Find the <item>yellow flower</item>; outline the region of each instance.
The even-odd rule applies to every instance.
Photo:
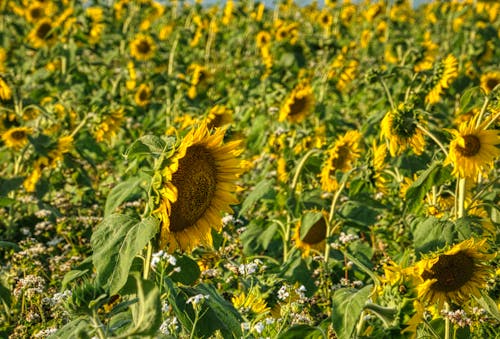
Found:
[[[238,203],[234,194],[237,188],[235,181],[241,172],[240,161],[236,158],[242,151],[238,149],[239,141],[223,143],[225,129],[221,128],[209,131],[204,123],[192,130],[183,139],[170,160],[170,165],[161,170],[162,182],[160,186],[156,188],[159,195],[159,205],[153,213],[161,220],[160,247],[172,252],[178,249],[189,252],[199,245],[212,246],[212,228],[220,232],[222,227],[221,212],[231,213],[230,204]]]
[[[483,74],[480,78],[480,86],[484,91],[487,95],[488,94],[493,91],[494,88],[500,84],[500,72],[498,71],[493,71]]]
[[[12,96],[12,91],[8,84],[4,81],[4,80],[0,75],[0,99],[4,101],[10,100]]]
[[[385,143],[378,146],[374,140],[372,145],[373,157],[372,163],[373,169],[373,173],[371,177],[373,184],[377,190],[379,192],[383,194],[387,194],[388,190],[386,183],[387,181],[383,174],[384,169],[386,164],[385,159],[387,152],[387,148]]]
[[[163,41],[167,39],[173,31],[174,27],[172,24],[168,24],[170,25],[165,25],[161,27],[160,32],[159,30],[158,38]]]
[[[325,8],[324,10],[320,12],[318,16],[318,20],[320,24],[325,30],[329,30],[333,23],[333,17]]]
[[[295,246],[302,251],[302,256],[305,257],[309,256],[311,250],[316,251],[323,253],[325,250],[328,214],[326,211],[321,211],[321,217],[307,230],[302,230],[302,219],[299,219],[295,227],[294,233],[292,238],[295,243]]]
[[[491,267],[486,262],[494,258],[494,254],[486,254],[488,247],[486,243],[486,239],[478,240],[471,238],[456,245],[443,253],[435,255],[430,258],[422,260],[415,264],[411,273],[418,281],[417,289],[418,297],[421,301],[426,301],[428,305],[437,303],[440,309],[445,302],[459,304],[471,298],[471,296],[480,296],[480,290],[484,288],[489,277]]]
[[[146,84],[141,84],[137,90],[135,94],[134,99],[135,103],[140,107],[144,107],[148,105],[150,101],[151,95],[151,88]]]
[[[115,137],[120,127],[120,126],[124,119],[124,109],[120,108],[111,112],[108,116],[107,115],[99,125],[94,133],[94,138],[95,136],[96,141],[101,142],[105,140],[110,140]]]
[[[264,298],[263,297],[259,287],[251,287],[247,295],[245,292],[241,292],[231,298],[234,307],[243,313],[248,313],[250,312],[256,315],[262,315],[267,314],[270,310]]]
[[[381,125],[381,137],[384,137],[388,140],[390,153],[393,157],[400,154],[408,147],[411,146],[415,154],[419,155],[423,152],[425,143],[422,131],[417,126],[418,118],[414,116],[413,106],[400,103],[397,109],[389,111],[382,120]]]
[[[28,135],[32,132],[31,128],[25,127],[15,127],[8,130],[2,134],[1,138],[7,147],[14,149],[19,149],[23,147],[27,144],[28,140]]]
[[[453,175],[463,178],[469,178],[476,179],[479,173],[487,174],[485,172],[492,167],[494,161],[500,154],[500,136],[498,130],[484,130],[484,124],[476,127],[474,118],[470,122],[461,124],[458,130],[450,130],[454,137],[450,144],[450,149],[448,155],[444,163],[453,165]]]
[[[232,0],[227,0],[226,3],[223,14],[222,22],[224,25],[228,25],[232,19],[233,11],[234,4]]]
[[[207,68],[201,65],[194,63],[189,66],[188,70],[191,74],[191,81],[190,79],[191,86],[188,92],[188,97],[193,100],[198,94],[197,88],[200,87],[204,88],[210,79],[210,74],[207,69]]]
[[[130,44],[130,52],[132,57],[139,61],[145,61],[150,59],[154,56],[156,49],[156,45],[152,38],[148,35],[138,34]]]
[[[44,168],[49,166],[49,159],[45,157],[41,157],[35,161],[33,170],[32,171],[28,177],[24,180],[23,185],[23,186],[27,192],[34,192],[36,188],[36,185],[40,178],[41,178],[43,169]]]
[[[441,64],[439,69],[437,78],[433,87],[424,99],[427,104],[433,104],[437,103],[440,99],[443,89],[449,88],[451,84],[458,76],[458,61],[453,55],[449,54]]]
[[[101,22],[103,19],[103,7],[93,6],[92,7],[88,7],[85,12],[86,15],[94,22]]]
[[[271,36],[269,32],[265,31],[260,31],[257,35],[256,37],[256,41],[257,47],[261,49],[265,47],[269,46],[269,45],[271,41]]]
[[[50,151],[49,150],[48,157],[50,162],[49,166],[54,167],[58,164],[57,163],[63,160],[63,155],[71,151],[73,142],[73,137],[71,136],[64,136],[60,138],[59,138],[55,147],[55,148]]]
[[[35,23],[41,19],[49,16],[53,13],[54,9],[54,4],[50,2],[34,1],[24,10],[24,15],[27,21],[31,23]]]
[[[321,169],[321,181],[322,189],[327,192],[333,192],[339,187],[334,173],[338,170],[345,172],[350,170],[354,161],[360,157],[360,150],[359,143],[362,136],[358,131],[347,131],[344,135],[339,137],[330,149],[326,152],[328,156]]]
[[[56,40],[56,36],[54,33],[55,26],[52,20],[48,18],[45,18],[38,21],[37,25],[31,30],[28,36],[28,40],[29,40],[33,47],[38,48],[49,45],[53,44]]]
[[[233,111],[222,105],[215,105],[209,112],[206,121],[208,129],[216,128],[218,127],[222,127],[232,122],[232,117]]]
[[[288,97],[285,101],[280,110],[279,121],[284,121],[288,119],[290,122],[294,122],[296,123],[300,122],[310,113],[314,106],[315,100],[313,91],[311,85],[307,82],[301,82],[294,88]]]

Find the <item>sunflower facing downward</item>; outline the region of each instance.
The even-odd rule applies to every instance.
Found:
[[[302,251],[302,256],[307,257],[312,249],[313,250],[321,252],[324,252],[327,233],[327,225],[328,213],[324,211],[321,211],[321,216],[308,230],[304,230],[302,226],[302,219],[299,219],[296,225],[294,234],[292,239],[295,241],[295,246]]]
[[[328,157],[323,164],[320,172],[322,189],[327,192],[332,192],[337,189],[338,185],[335,175],[335,170],[340,170],[344,172],[348,171],[352,168],[352,164],[360,155],[359,143],[361,139],[361,134],[357,131],[349,131],[344,135],[339,137],[332,147],[327,152]]]
[[[450,130],[455,137],[450,143],[450,148],[448,156],[444,163],[447,164],[453,164],[453,175],[463,178],[477,178],[478,173],[483,173],[488,169],[492,167],[494,159],[500,155],[500,135],[498,130],[485,130],[483,126],[475,127],[475,118],[468,123],[462,123],[458,130]]]
[[[160,248],[165,248],[171,253],[177,249],[190,252],[198,245],[212,246],[212,228],[219,232],[222,227],[221,212],[231,212],[230,204],[238,203],[234,193],[237,188],[235,181],[241,172],[240,162],[236,157],[242,152],[238,147],[240,141],[234,141],[223,144],[225,129],[221,128],[209,131],[206,124],[202,124],[197,128],[191,130],[182,140],[171,159],[170,165],[161,171],[161,185],[157,189],[159,196],[159,206],[153,213],[159,217],[161,222],[160,241]]]
[[[284,121],[288,119],[291,122],[301,122],[311,111],[314,105],[315,100],[312,88],[308,83],[302,82],[297,85],[290,94],[284,103],[280,110],[279,117],[279,121]]]
[[[437,303],[442,308],[444,302],[459,304],[466,300],[470,299],[471,295],[476,296],[480,296],[480,291],[484,286],[490,274],[490,267],[487,262],[495,257],[495,255],[485,253],[488,248],[486,243],[486,239],[480,240],[475,240],[471,238],[456,245],[447,251],[432,258],[422,260],[414,265],[412,275],[418,280],[417,291],[419,299],[427,301],[429,305]]]
[[[381,137],[385,137],[389,143],[389,150],[392,157],[398,155],[409,146],[412,148],[415,154],[419,155],[423,152],[425,143],[422,131],[417,127],[418,119],[415,115],[412,105],[406,105],[402,103],[396,109],[388,112],[383,119],[381,123]]]

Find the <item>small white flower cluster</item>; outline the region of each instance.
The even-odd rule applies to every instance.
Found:
[[[167,335],[169,335],[177,331],[178,327],[178,321],[176,317],[174,316],[166,319],[160,326],[159,331],[164,334]]]
[[[21,278],[17,283],[13,293],[16,298],[20,296],[23,291],[28,298],[32,297],[38,294],[42,294],[45,287],[45,283],[44,279],[38,276],[32,275],[28,275],[24,278]]]
[[[66,290],[63,292],[58,292],[54,294],[52,298],[45,297],[42,300],[43,303],[48,305],[51,307],[60,304],[65,301],[72,296],[72,291],[70,290]]]
[[[254,274],[258,270],[260,265],[262,265],[262,261],[258,259],[255,259],[254,261],[248,264],[241,264],[238,269],[238,272],[242,275],[249,275]]]
[[[463,327],[472,325],[473,321],[468,317],[466,312],[462,309],[459,309],[454,311],[450,311],[442,310],[441,313],[443,317],[447,318],[454,324],[458,325],[459,327]]]
[[[222,221],[223,227],[225,227],[230,224],[235,222],[235,220],[234,216],[230,214],[226,214],[223,218],[222,216]]]
[[[341,278],[339,283],[332,286],[332,289],[335,290],[345,287],[360,288],[365,284],[363,282],[359,280],[351,281],[350,280],[345,278]]]
[[[34,335],[34,338],[46,338],[53,334],[57,331],[57,328],[46,328],[48,329],[44,329],[38,332]]]
[[[299,297],[301,301],[305,301],[307,299],[305,295],[305,293],[307,290],[305,286],[303,285],[302,284],[299,288],[295,289],[295,292]]]
[[[151,266],[154,270],[160,262],[164,260],[164,261],[168,262],[171,266],[176,266],[177,262],[176,258],[174,256],[167,253],[162,250],[159,250],[161,251],[152,254],[151,265]],[[179,272],[180,271],[180,267],[176,267],[173,271]]]
[[[196,305],[200,304],[203,300],[209,299],[209,295],[197,294],[187,299],[186,304],[191,304]]]
[[[47,209],[42,209],[40,210],[39,210],[34,213],[36,217],[40,218],[44,218],[51,215],[52,213],[53,212]]]
[[[338,240],[330,244],[332,248],[337,250],[348,245],[348,244],[353,242],[359,239],[359,236],[358,236],[354,234],[347,234],[343,232],[341,232]]]
[[[288,286],[284,285],[278,290],[278,296],[277,294],[278,299],[283,301],[287,299],[290,295],[291,294],[287,291],[287,287]]]

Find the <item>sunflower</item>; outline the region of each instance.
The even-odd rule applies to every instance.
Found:
[[[156,45],[152,38],[148,35],[138,34],[130,44],[130,49],[132,57],[139,61],[145,61],[150,59],[155,55]]]
[[[383,194],[387,194],[388,192],[387,183],[387,179],[384,177],[383,172],[386,164],[385,159],[387,152],[387,148],[385,144],[377,145],[375,140],[372,145],[373,155],[372,165],[373,171],[371,178],[371,180],[377,191]]]
[[[292,238],[295,242],[295,246],[302,251],[302,257],[308,257],[311,250],[315,250],[321,252],[325,251],[325,246],[327,234],[327,227],[328,213],[324,211],[320,211],[321,217],[307,230],[302,230],[302,219],[299,219],[296,225],[293,237]],[[314,211],[311,212],[315,213]]]
[[[259,287],[252,286],[248,292],[249,293],[242,292],[232,297],[231,301],[236,309],[243,313],[248,313],[250,312],[256,315],[263,315],[269,312],[270,310]]]
[[[291,93],[285,101],[283,105],[280,110],[279,121],[284,121],[287,119],[292,122],[300,122],[310,113],[314,106],[315,101],[314,94],[312,88],[309,83],[305,82],[301,82],[293,89]]]
[[[191,74],[191,79],[190,81],[191,85],[188,91],[188,98],[193,99],[198,95],[198,87],[204,89],[209,81],[211,76],[207,68],[198,64],[194,63],[189,66],[188,70]]]
[[[8,130],[2,134],[1,138],[7,147],[14,149],[19,149],[26,145],[28,141],[28,136],[31,132],[31,128],[25,127],[15,127]]]
[[[141,107],[144,107],[148,105],[150,101],[151,95],[151,88],[146,84],[141,84],[137,90],[134,96],[134,100],[137,105]]]
[[[479,296],[481,289],[485,286],[490,274],[489,270],[490,268],[486,261],[493,259],[496,255],[485,253],[488,248],[485,239],[479,241],[472,238],[455,245],[447,251],[428,259],[424,259],[415,264],[410,274],[414,276],[418,282],[417,289],[418,299],[427,301],[429,305],[437,303],[441,309],[444,302],[459,304],[472,296]]]
[[[450,53],[440,64],[438,69],[437,76],[434,80],[434,85],[430,91],[425,98],[425,102],[428,104],[433,104],[437,103],[440,99],[444,89],[448,88],[451,84],[458,76],[458,62],[456,58]]]
[[[42,172],[44,168],[49,166],[49,159],[45,157],[41,157],[36,160],[34,164],[32,172],[27,177],[23,182],[23,186],[27,192],[34,192],[36,188],[36,185],[41,177],[42,177]]]
[[[38,21],[37,25],[31,30],[28,36],[28,39],[34,48],[38,48],[49,45],[53,44],[56,40],[56,36],[53,32],[56,26],[54,25],[52,20],[48,18],[45,18]]]
[[[207,125],[208,129],[216,128],[218,127],[222,127],[232,122],[232,117],[233,111],[224,106],[220,105],[216,105],[210,110],[206,119],[207,121]]]
[[[498,130],[487,130],[483,129],[484,124],[477,127],[475,125],[475,118],[469,122],[461,124],[458,130],[450,130],[455,137],[450,143],[450,148],[448,156],[445,160],[444,164],[453,164],[453,175],[463,178],[477,178],[478,173],[484,173],[488,169],[492,167],[494,159],[500,155],[500,135]]]
[[[389,143],[389,148],[391,156],[397,156],[409,146],[411,146],[415,154],[419,155],[423,152],[425,143],[422,131],[417,127],[418,119],[415,115],[412,106],[401,103],[397,109],[389,111],[382,120],[381,125],[381,137],[385,137]]]
[[[482,75],[480,79],[480,86],[484,91],[487,95],[488,94],[493,91],[496,86],[500,84],[500,71],[492,71],[494,72],[489,72]]]
[[[219,232],[222,227],[220,212],[232,212],[229,205],[237,202],[234,193],[237,187],[234,183],[241,171],[240,162],[236,158],[241,152],[238,148],[240,141],[234,141],[223,144],[225,129],[221,128],[209,131],[204,122],[199,127],[190,131],[182,140],[172,157],[170,165],[162,170],[162,184],[158,187],[159,199],[159,207],[153,212],[160,218],[161,226],[159,246],[172,252],[178,249],[189,252],[199,245],[212,246],[212,228]]]
[[[10,100],[12,96],[12,91],[8,84],[4,81],[2,77],[0,75],[0,99],[4,101]]]
[[[261,49],[265,47],[269,46],[269,45],[271,41],[271,35],[269,32],[265,31],[260,31],[256,36],[256,43],[258,48]]]
[[[333,17],[328,11],[324,10],[318,15],[318,20],[320,24],[325,30],[329,30],[333,23]]]
[[[51,3],[43,3],[39,1],[35,1],[29,5],[24,11],[24,15],[27,21],[31,23],[34,23],[45,17],[49,16],[53,13],[54,9],[54,5]]]
[[[101,142],[105,140],[110,140],[115,137],[119,129],[121,124],[124,119],[124,112],[123,107],[112,112],[107,116],[103,120],[99,125],[94,133],[94,138],[95,136],[96,141]]]
[[[335,171],[338,170],[345,172],[352,168],[352,164],[360,155],[359,143],[361,139],[361,134],[357,131],[349,131],[344,135],[339,137],[332,147],[327,152],[328,157],[322,166],[321,173],[321,183],[323,191],[332,192],[338,188],[338,184],[335,178]]]

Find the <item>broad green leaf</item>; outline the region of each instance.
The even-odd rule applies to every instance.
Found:
[[[133,327],[127,335],[151,336],[155,334],[161,324],[162,320],[160,293],[158,288],[153,281],[145,280],[135,271],[133,275],[136,281],[137,287],[137,295],[138,301],[135,305],[131,307],[133,322]]]
[[[11,205],[15,203],[16,201],[16,200],[11,198],[5,197],[1,197],[0,195],[0,207],[6,207]]]
[[[8,288],[2,284],[0,284],[0,301],[5,305],[7,309],[9,309],[11,305],[11,292],[9,288]]]
[[[173,281],[181,283],[185,285],[191,285],[196,282],[200,275],[200,269],[197,263],[192,259],[185,255],[184,255],[177,259],[176,266],[180,268],[180,271],[178,272],[173,271],[170,276]]]
[[[242,204],[241,210],[239,211],[239,215],[243,215],[246,212],[256,204],[258,200],[265,196],[266,194],[272,190],[272,186],[273,182],[272,180],[264,179],[258,183],[248,195]]]
[[[345,221],[345,222],[354,226],[359,227],[365,228],[374,224],[377,220],[378,215],[381,214],[379,210],[383,208],[380,203],[374,200],[367,196],[360,195],[351,198],[351,199],[345,202],[339,212],[339,214]]]
[[[336,334],[339,339],[349,339],[353,337],[353,334],[362,312],[372,289],[372,285],[368,285],[359,290],[349,288],[343,288],[336,291],[333,296],[332,303],[332,324]]]
[[[111,190],[107,197],[104,212],[105,217],[109,215],[115,211],[117,207],[118,207],[130,197],[140,192],[141,190],[140,184],[142,179],[138,177],[132,177],[120,183]]]
[[[481,298],[476,299],[480,306],[489,313],[489,315],[493,317],[498,321],[500,321],[500,313],[498,307],[496,303],[488,294],[485,290],[481,290]]]
[[[0,178],[0,196],[5,196],[10,192],[17,189],[19,187],[20,187],[24,180],[24,178],[22,177],[17,177],[9,179]]]
[[[14,250],[15,251],[21,251],[21,249],[16,243],[5,241],[0,241],[0,248],[9,248]]]
[[[419,177],[411,184],[406,193],[406,202],[405,209],[409,212],[414,212],[418,210],[423,203],[425,195],[432,189],[432,186],[438,186],[448,181],[451,177],[451,171],[448,166],[444,167],[438,162],[434,162],[431,166],[421,173]]]
[[[197,333],[200,337],[208,337],[213,334],[216,330],[219,330],[224,338],[241,338],[242,334],[240,325],[243,320],[232,304],[221,297],[213,286],[205,284],[200,284],[194,288],[182,289],[190,296],[201,294],[209,297],[203,301],[201,313],[203,315],[200,319],[196,329]]]
[[[66,289],[68,283],[80,277],[84,276],[89,273],[89,272],[88,268],[87,270],[72,270],[66,273],[62,281],[61,285],[61,289],[64,290]]]
[[[418,218],[414,220],[411,226],[412,230],[415,251],[418,256],[424,253],[431,252],[443,247],[447,244],[451,244],[457,237],[457,232],[453,223],[453,222],[446,220],[440,220],[434,217],[428,217],[426,218]]]
[[[241,234],[241,238],[244,248],[244,254],[251,255],[257,253],[261,250],[266,250],[271,243],[278,229],[278,224],[275,222],[266,222],[262,220],[252,220],[247,226],[245,231]]]
[[[323,214],[320,212],[308,211],[303,214],[301,218],[300,234],[300,238],[303,240],[311,228],[322,218],[323,218]]]
[[[91,243],[93,251],[93,260],[97,273],[98,282],[103,286],[109,288],[111,294],[116,294],[120,289],[126,283],[128,274],[134,258],[158,232],[159,220],[151,216],[141,221],[126,215],[112,214],[105,218],[98,226],[91,239]]]
[[[279,335],[278,339],[294,339],[298,338],[305,339],[314,339],[323,337],[321,330],[316,327],[304,324],[295,325],[283,332]]]
[[[48,339],[89,339],[94,331],[94,330],[90,323],[88,319],[82,318],[78,318],[66,324],[56,332],[48,337]]]
[[[475,86],[464,91],[460,99],[460,112],[462,113],[466,113],[473,109],[474,107],[478,106],[478,103],[473,100],[473,98],[482,98],[482,96],[481,91],[479,86]]]
[[[169,138],[168,142],[167,142],[159,137],[152,135],[145,135],[136,140],[128,149],[125,154],[125,158],[133,158],[142,155],[159,155],[166,150],[168,146],[173,144],[173,140]]]
[[[287,261],[284,265],[281,270],[281,276],[285,279],[292,284],[296,283],[296,282],[306,287],[307,295],[312,295],[317,288],[314,280],[312,277],[312,273],[309,269],[301,255],[301,251],[297,250],[292,252]]]

